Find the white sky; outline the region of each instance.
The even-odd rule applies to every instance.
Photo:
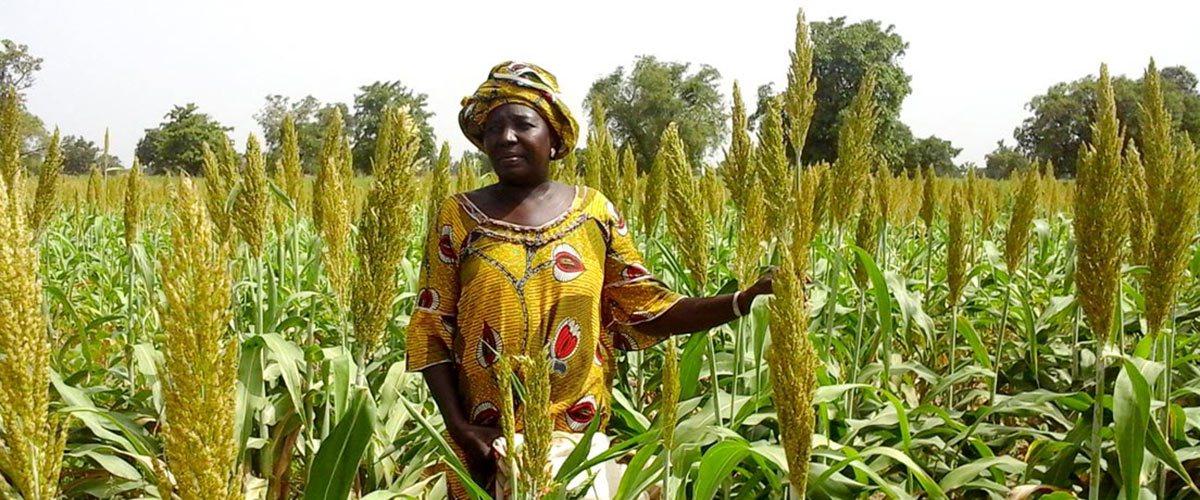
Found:
[[[378,80],[397,80],[428,96],[438,140],[449,140],[455,155],[471,145],[457,129],[459,99],[473,91],[492,65],[508,59],[532,61],[555,73],[579,121],[586,122],[580,104],[592,81],[646,53],[668,60],[711,64],[720,71],[727,104],[733,80],[739,79],[748,106],[754,106],[756,86],[771,81],[783,86],[797,7],[803,7],[810,21],[845,15],[850,22],[869,18],[893,25],[910,46],[901,64],[912,77],[912,92],[903,105],[902,118],[919,138],[936,133],[964,150],[957,160],[979,162],[1027,116],[1024,103],[1054,83],[1096,73],[1101,62],[1108,62],[1113,74],[1140,75],[1152,55],[1161,67],[1183,64],[1200,73],[1200,2],[1185,0],[1100,1],[1020,0],[994,1],[746,1],[738,2],[618,0],[604,2],[364,1],[316,2],[250,1],[89,1],[1,0],[0,35],[26,45],[46,62],[27,98],[32,111],[65,134],[82,135],[101,145],[105,127],[111,127],[113,152],[127,162],[145,129],[156,126],[172,105],[192,102],[228,127],[240,145],[249,132],[262,133],[252,117],[269,93],[298,98],[310,93],[324,102],[351,102],[357,87]]]

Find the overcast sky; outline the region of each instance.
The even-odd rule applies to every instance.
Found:
[[[494,1],[291,2],[240,1],[89,1],[1,0],[0,38],[12,38],[46,60],[28,94],[29,108],[51,127],[58,125],[64,134],[82,135],[101,144],[105,127],[111,128],[113,152],[127,162],[145,129],[156,126],[173,105],[190,102],[229,127],[240,146],[248,133],[262,134],[252,117],[270,93],[298,98],[310,93],[324,102],[351,102],[357,87],[378,80],[397,80],[428,97],[438,140],[449,140],[456,155],[471,145],[458,130],[456,118],[461,98],[474,90],[492,65],[508,59],[533,61],[557,75],[566,98],[582,123],[587,121],[579,106],[591,82],[645,53],[667,60],[710,64],[720,71],[727,104],[734,78],[739,80],[749,107],[759,84],[784,82],[797,7],[804,7],[810,21],[845,15],[851,22],[871,18],[894,26],[910,46],[900,63],[912,77],[912,93],[904,102],[901,117],[917,137],[936,134],[964,150],[957,160],[979,162],[1028,115],[1024,103],[1054,83],[1096,73],[1101,62],[1107,62],[1113,74],[1140,75],[1152,55],[1161,67],[1181,64],[1200,72],[1200,2],[1190,0],[1094,1],[1024,0],[926,2],[818,0],[800,2],[611,0],[606,2]]]

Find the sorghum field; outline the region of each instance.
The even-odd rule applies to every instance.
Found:
[[[745,286],[773,265],[775,296],[758,300],[752,314],[726,326],[619,356],[609,435],[615,445],[600,456],[581,446],[553,478],[534,472],[537,448],[527,445],[517,460],[522,493],[529,497],[574,498],[591,465],[610,460],[628,464],[614,498],[821,498],[1197,499],[1200,476],[1200,252],[1196,245],[1200,157],[1187,139],[1175,137],[1155,85],[1142,96],[1143,136],[1125,137],[1103,70],[1092,135],[1075,180],[1055,180],[1041,163],[1004,181],[892,175],[868,147],[874,123],[870,77],[844,116],[836,165],[791,165],[784,137],[803,137],[813,103],[803,35],[794,54],[791,84],[751,138],[740,99],[735,100],[731,144],[720,166],[689,165],[674,127],[667,128],[653,170],[638,176],[631,151],[616,149],[603,126],[591,128],[584,170],[571,157],[553,167],[555,179],[614,192],[651,270],[676,291],[704,296]],[[327,134],[317,177],[302,177],[294,131],[283,125],[283,162],[268,166],[254,137],[240,153],[229,147],[207,151],[204,178],[142,177],[137,166],[122,174],[65,179],[55,171],[56,143],[38,177],[20,172],[14,137],[3,137],[0,206],[0,498],[346,499],[443,498],[447,476],[463,473],[442,435],[442,419],[419,374],[404,373],[405,339],[431,207],[448,194],[493,182],[478,164],[418,161],[413,123],[402,108],[387,113],[371,178],[352,178],[340,125]],[[523,409],[535,420],[539,401],[530,385]],[[540,359],[517,359],[536,373]],[[11,120],[15,98],[9,93],[4,109]]]

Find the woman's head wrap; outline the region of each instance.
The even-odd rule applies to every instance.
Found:
[[[491,111],[504,104],[520,103],[535,109],[554,131],[561,142],[552,159],[560,159],[573,149],[578,137],[578,125],[559,94],[557,80],[552,74],[533,64],[507,61],[492,68],[486,81],[481,84],[474,94],[463,98],[459,119],[460,128],[469,140],[482,150],[484,125]]]

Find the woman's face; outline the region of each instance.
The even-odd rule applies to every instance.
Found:
[[[483,136],[484,148],[501,183],[520,185],[534,184],[543,182],[548,178],[551,150],[557,141],[553,131],[539,113],[524,104],[510,103],[498,107],[490,113],[484,125]]]

